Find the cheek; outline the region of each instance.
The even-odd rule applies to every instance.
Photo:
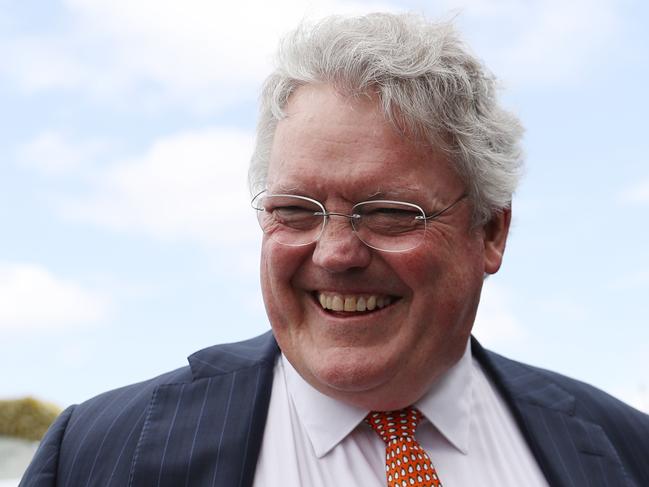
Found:
[[[393,265],[393,269],[397,272],[410,289],[412,296],[412,307],[410,311],[415,314],[417,319],[428,323],[432,322],[442,329],[434,330],[441,333],[445,327],[454,326],[454,316],[463,322],[475,307],[475,296],[479,295],[483,279],[483,269],[479,250],[471,243],[459,241],[443,245],[422,247],[422,251],[408,256]]]
[[[273,326],[286,323],[295,320],[297,314],[301,312],[300,295],[292,285],[293,278],[298,270],[303,259],[302,252],[296,252],[297,248],[287,247],[265,239],[262,245],[260,274],[262,292],[267,312]]]
[[[433,292],[442,275],[440,258],[428,247],[420,249],[423,251],[409,254],[397,254],[398,258],[389,263],[391,268],[407,286],[410,290],[414,299]]]

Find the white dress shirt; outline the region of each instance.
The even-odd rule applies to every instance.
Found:
[[[385,444],[363,421],[368,411],[340,402],[321,393],[308,384],[282,355],[275,365],[272,390],[266,427],[255,474],[254,487],[335,487],[344,486],[385,487]],[[500,487],[547,487],[548,484],[505,403],[471,354],[469,344],[464,355],[415,405],[425,416],[417,429],[416,438],[428,453],[444,487],[473,487],[479,485],[496,485]]]

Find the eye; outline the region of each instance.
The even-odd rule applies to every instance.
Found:
[[[322,224],[323,217],[315,213],[322,212],[322,208],[315,203],[305,199],[293,196],[280,196],[274,195],[266,197],[262,203],[263,212],[264,225],[269,228],[285,227],[294,230],[309,230]]]
[[[413,208],[407,207],[403,207],[386,206],[380,207],[372,208],[364,212],[364,216],[380,217],[393,218],[408,218],[415,217],[422,213]]]
[[[381,234],[394,235],[417,230],[425,223],[422,219],[423,214],[416,206],[405,203],[397,202],[378,201],[376,202],[366,202],[357,206],[355,210],[361,217],[363,226],[372,232]]]
[[[266,209],[276,220],[283,222],[289,222],[313,216],[315,212],[313,209],[306,207],[292,205],[294,206],[282,206]]]

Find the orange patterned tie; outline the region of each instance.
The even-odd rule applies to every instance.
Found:
[[[369,412],[365,420],[386,444],[386,474],[388,487],[443,487],[429,457],[423,448],[416,440],[414,436],[418,424],[423,417],[421,412],[414,408],[410,407],[399,411],[376,412]]]

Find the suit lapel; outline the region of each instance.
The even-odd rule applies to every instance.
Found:
[[[129,478],[129,486],[146,487],[219,486],[248,487],[252,485],[256,463],[263,435],[271,389],[274,361],[279,352],[271,333],[240,344],[216,346],[196,353],[189,358],[193,377],[191,382],[163,385],[157,388],[150,402]],[[472,344],[473,353],[497,386],[510,407],[529,445],[549,483],[554,487],[609,486],[631,486],[615,450],[602,428],[577,414],[576,398],[536,369],[511,361],[485,350],[474,340]]]
[[[138,487],[227,486],[251,486],[263,434],[271,389],[274,360],[277,354],[277,347],[270,333],[241,344],[217,346],[196,353],[189,358],[193,378],[192,382],[163,385],[157,388],[149,405],[145,422],[133,463],[129,485]]]
[[[575,397],[536,369],[507,359],[485,350],[473,339],[472,347],[473,353],[494,381],[511,409],[529,445],[548,481],[553,487],[610,486],[631,486],[615,449],[601,427],[578,415]]]

